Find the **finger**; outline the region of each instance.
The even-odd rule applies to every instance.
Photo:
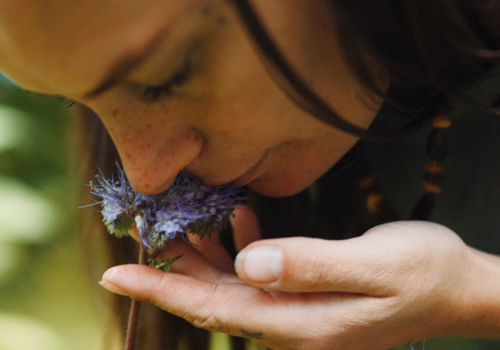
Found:
[[[120,295],[129,295],[132,299],[149,302],[172,314],[182,317],[196,326],[209,330],[222,332],[238,336],[242,336],[261,333],[264,329],[268,330],[278,323],[278,319],[283,316],[283,312],[286,306],[278,305],[270,294],[242,283],[226,284],[218,284],[206,282],[187,276],[171,273],[165,273],[149,267],[136,265],[124,265],[112,268],[104,273],[102,280],[106,283],[105,287],[113,291],[120,291]]]
[[[247,302],[250,298],[255,301],[261,291],[244,284],[235,290],[227,287],[232,284],[216,284],[203,281],[187,276],[171,273],[165,273],[145,266],[131,265],[124,265],[112,268],[105,272],[102,278],[104,282],[116,288],[123,295],[127,295],[136,300],[147,301],[170,313],[182,317],[196,326],[210,330],[215,330],[235,335],[241,335],[237,329],[243,327],[238,319],[244,320],[249,313]]]
[[[274,290],[300,292],[318,292],[329,291],[359,293],[376,296],[387,296],[396,292],[403,275],[408,275],[411,269],[418,269],[424,264],[429,264],[420,257],[431,248],[430,241],[422,238],[424,234],[430,234],[434,240],[440,231],[449,230],[439,225],[421,222],[399,222],[379,226],[360,237],[342,241],[330,241],[308,238],[288,238],[260,241],[252,244],[239,253],[236,259],[235,268],[240,278],[257,287]]]
[[[256,215],[250,207],[246,206],[241,206],[233,212],[234,216],[231,220],[231,224],[233,229],[233,233],[236,250],[239,251],[246,247],[249,244],[262,238]]]
[[[196,249],[202,253],[209,262],[220,270],[229,273],[234,273],[234,263],[233,261],[220,242],[219,237],[215,234],[210,237],[205,237],[201,239],[198,235],[194,234],[189,234],[189,240],[195,245]]]
[[[208,261],[204,255],[190,244],[182,239],[176,239],[174,243],[163,251],[158,258],[163,259],[168,259],[180,256],[182,257],[173,263],[171,267],[172,272],[191,276],[214,284],[216,281],[231,282],[240,282],[242,281],[233,274],[226,274]]]

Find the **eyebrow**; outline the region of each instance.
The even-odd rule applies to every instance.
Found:
[[[95,88],[84,94],[84,99],[91,99],[96,97],[115,86],[126,76],[150,56],[163,42],[167,36],[171,27],[172,26],[167,26],[154,35],[145,46],[145,49],[140,50],[137,52],[127,53],[119,59],[111,67],[102,82]]]

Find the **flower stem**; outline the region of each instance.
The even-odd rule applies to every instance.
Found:
[[[155,248],[151,253],[149,256],[149,259],[156,259],[163,250],[164,249]]]
[[[127,330],[127,336],[126,341],[125,350],[134,350],[135,346],[137,329],[138,320],[140,308],[140,301],[132,300]],[[143,247],[142,243],[140,244],[139,261],[139,265],[146,265],[146,253]]]

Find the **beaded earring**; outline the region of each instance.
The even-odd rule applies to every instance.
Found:
[[[410,216],[410,220],[429,220],[432,214],[436,199],[436,195],[441,192],[441,183],[445,180],[444,173],[446,167],[442,164],[448,153],[448,148],[445,136],[445,130],[451,126],[451,120],[446,117],[451,108],[447,106],[442,112],[437,115],[433,122],[434,129],[429,135],[427,141],[427,153],[430,161],[425,165],[425,170],[423,174],[425,192],[415,205]]]

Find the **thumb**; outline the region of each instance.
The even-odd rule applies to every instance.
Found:
[[[347,241],[330,241],[312,238],[294,237],[260,241],[251,244],[238,254],[235,261],[235,269],[239,277],[254,286],[265,289],[292,292],[322,292],[329,291],[361,293],[365,294],[377,289],[371,280],[366,280],[366,276],[374,276],[353,268],[354,263],[358,267],[366,264],[358,260],[366,261],[356,246]]]
[[[422,252],[429,250],[429,239],[436,240],[440,232],[450,231],[438,225],[421,222],[399,222],[378,226],[360,237],[340,241],[336,241],[299,237],[264,240],[252,243],[238,254],[235,263],[235,269],[239,277],[255,287],[272,290],[295,292],[322,292],[326,291],[356,293],[377,296],[386,296],[397,292],[397,277],[402,270],[408,272],[419,266],[419,262],[424,258]]]

